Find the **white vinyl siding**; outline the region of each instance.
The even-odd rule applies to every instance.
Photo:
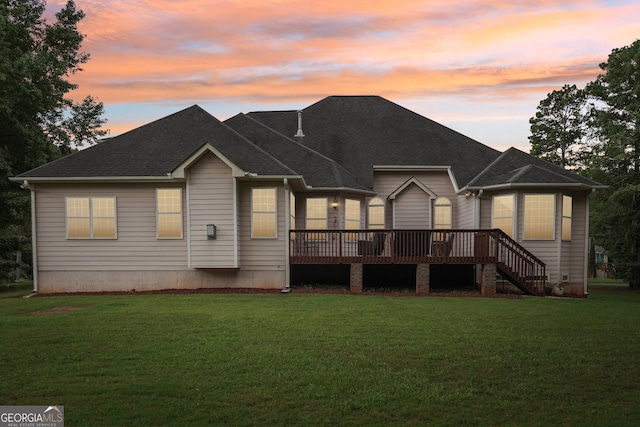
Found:
[[[187,248],[185,239],[158,240],[156,236],[156,184],[84,184],[66,185],[38,184],[37,195],[36,216],[38,259],[38,271],[77,271],[124,270],[129,271],[186,269],[187,265]],[[117,199],[117,239],[101,239],[97,240],[77,239],[67,239],[65,227],[66,213],[65,198],[99,197]]]
[[[452,202],[453,219],[458,219],[458,210],[456,194],[450,176],[446,170],[441,171],[375,171],[374,178],[374,188],[379,198],[384,200],[404,183],[413,178],[418,180],[438,196],[449,198]],[[385,224],[391,224],[395,228],[416,228],[423,229],[432,227],[432,220],[429,216],[428,207],[424,202],[428,200],[429,205],[433,206],[433,201],[426,199],[415,200],[425,211],[419,215],[421,219],[419,223],[413,224],[411,219],[402,218],[405,214],[412,217],[416,215],[408,209],[415,211],[415,208],[408,203],[407,198],[411,195],[415,195],[418,188],[413,189],[409,185],[407,194],[401,193],[397,196],[402,198],[401,202],[402,206],[397,205],[398,199],[394,202],[394,209],[386,209],[385,216]],[[457,228],[458,224],[452,224],[453,228]],[[426,196],[425,192],[419,190]]]
[[[431,205],[432,201],[429,195],[416,185],[412,184],[407,187],[397,195],[393,203],[393,228],[400,229],[431,229]]]
[[[188,222],[190,254],[190,266],[194,268],[233,268],[238,266],[236,245],[237,237],[237,228],[235,219],[234,192],[234,181],[231,168],[213,154],[209,153],[200,158],[188,171]],[[207,224],[215,224],[217,234],[215,240],[208,240],[207,235]]]
[[[289,240],[285,233],[286,213],[284,198],[286,192],[280,181],[277,185],[277,202],[276,211],[283,216],[277,222],[277,238],[252,239],[251,230],[252,189],[258,188],[255,183],[238,181],[237,185],[238,197],[238,210],[239,215],[238,230],[239,263],[242,269],[248,271],[262,271],[285,270],[286,260],[286,246]],[[263,188],[274,188],[275,183],[265,183]]]
[[[115,197],[67,197],[65,205],[66,207],[66,235],[67,239],[117,239],[116,205],[116,201]]]

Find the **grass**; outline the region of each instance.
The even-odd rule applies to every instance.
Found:
[[[309,294],[226,294],[73,296],[9,298],[19,292],[0,293],[0,402],[4,405],[64,405],[66,426],[193,425],[636,425],[640,424],[640,332],[640,293],[616,287],[591,290],[588,299],[521,299]]]
[[[628,286],[628,281],[627,283],[625,280],[619,279],[597,278],[592,278],[588,279],[588,284],[591,285],[615,285],[624,286],[624,285]]]

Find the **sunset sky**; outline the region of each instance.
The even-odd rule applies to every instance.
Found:
[[[92,55],[84,70],[70,79],[81,86],[72,95],[77,101],[89,93],[104,103],[112,136],[197,103],[221,121],[242,111],[299,109],[330,95],[379,95],[499,150],[514,146],[528,152],[529,118],[534,115],[539,102],[551,91],[568,84],[584,85],[600,74],[598,64],[605,61],[612,49],[627,46],[640,37],[640,3],[636,0],[478,0],[377,0],[307,1],[203,0],[76,0],[76,6],[87,14],[79,28],[86,37],[82,50]],[[48,0],[48,16],[62,8],[64,0]]]

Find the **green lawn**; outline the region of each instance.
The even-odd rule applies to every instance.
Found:
[[[65,405],[66,426],[199,425],[564,425],[640,425],[640,293],[623,288],[592,288],[588,299],[525,299],[307,294],[224,294],[73,296],[9,298],[13,293],[0,293],[0,405]]]

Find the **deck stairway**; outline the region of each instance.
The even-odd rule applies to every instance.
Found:
[[[543,296],[545,291],[546,281],[545,263],[540,260],[500,230],[492,230],[492,234],[497,240],[496,251],[496,269],[504,278],[523,292],[532,295]]]

